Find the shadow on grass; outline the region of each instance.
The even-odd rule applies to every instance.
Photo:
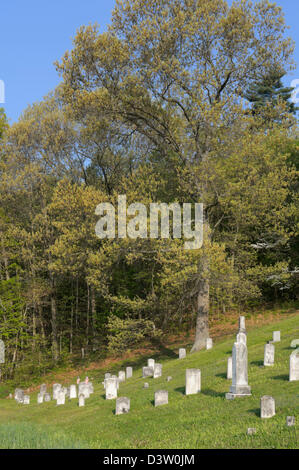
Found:
[[[218,373],[220,374],[215,374],[216,377],[221,377],[219,378],[227,379],[227,374],[225,373]]]
[[[280,380],[289,381],[289,375],[283,374],[284,375],[280,375],[272,377],[275,380]]]
[[[260,417],[260,409],[258,408],[254,408],[256,409],[252,409],[248,410],[248,412],[257,416],[258,417]]]
[[[214,390],[209,389],[205,389],[201,391],[202,394],[213,397],[223,397],[225,396],[225,392],[217,392]]]
[[[264,364],[262,360],[257,360],[259,361],[253,361],[249,364],[252,365],[254,365],[259,367],[263,367]]]
[[[175,387],[175,392],[181,393],[181,394],[185,395],[185,387],[177,387],[176,389]]]

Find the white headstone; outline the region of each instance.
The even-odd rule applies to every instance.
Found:
[[[46,384],[42,384],[40,387],[40,392],[41,394],[45,394],[47,391],[47,386]]]
[[[206,341],[206,349],[208,350],[213,348],[213,342],[212,338],[207,338]]]
[[[149,384],[148,383],[144,383],[143,388],[149,388]]]
[[[273,331],[273,342],[280,342],[281,340],[281,332],[279,331]]]
[[[116,399],[117,397],[117,392],[118,388],[117,383],[117,379],[115,378],[107,378],[109,379],[105,379],[105,385],[106,399]]]
[[[246,332],[245,316],[239,316],[239,332]]]
[[[230,357],[232,356],[228,357],[227,366],[227,379],[232,379],[232,357]]]
[[[104,379],[109,378],[111,377],[111,373],[105,373]]]
[[[62,388],[61,384],[53,384],[53,400],[57,400],[58,394],[62,389]]]
[[[125,371],[119,371],[118,375],[119,381],[120,382],[124,382],[126,378],[126,374]]]
[[[186,357],[186,349],[182,348],[180,348],[179,351],[179,359],[182,359]]]
[[[78,387],[78,395],[83,394],[85,398],[86,399],[90,397],[90,388],[88,383],[82,382],[81,382]]]
[[[155,362],[155,360],[153,359],[148,359],[147,363],[148,367],[154,368]]]
[[[50,393],[45,393],[44,398],[44,402],[50,402],[51,401],[51,397]]]
[[[71,384],[73,385],[70,385],[70,392],[69,397],[70,399],[74,399],[77,398],[77,388],[75,384]]]
[[[168,404],[168,391],[164,390],[158,390],[160,391],[156,391],[154,396],[155,398],[155,406],[158,406]]]
[[[28,395],[24,395],[23,404],[28,405],[30,404],[30,396]]]
[[[236,337],[236,342],[241,342],[245,344],[246,346],[247,342],[247,335],[244,331],[240,331],[240,333],[239,331]]]
[[[118,415],[128,413],[130,409],[130,399],[126,397],[120,397],[116,399],[116,410],[115,414]]]
[[[147,367],[143,367],[142,370],[143,378],[148,377],[152,377],[154,374],[154,369],[155,368],[151,367],[145,366]]]
[[[65,394],[63,390],[59,390],[61,391],[57,392],[56,404],[59,405],[64,405],[65,403]]]
[[[127,379],[132,377],[133,375],[133,368],[131,367],[126,367],[126,377]]]
[[[44,395],[43,393],[39,393],[37,396],[37,402],[38,404],[42,404],[44,399]]]
[[[197,394],[201,389],[201,373],[200,369],[196,369],[195,368],[191,369],[186,369],[186,380],[185,393],[186,395]]]
[[[261,418],[270,418],[274,416],[275,414],[275,401],[273,397],[269,396],[264,396],[262,397],[261,398]]]
[[[155,364],[154,369],[154,373],[153,377],[156,378],[158,378],[162,376],[162,364],[156,363]]]
[[[251,389],[248,383],[248,357],[247,346],[242,342],[235,342],[233,347],[232,360],[232,385],[228,394],[226,394],[226,398],[229,399],[239,396],[246,396],[251,395]]]
[[[79,397],[79,404],[78,402],[79,407],[85,406],[85,398],[83,394],[80,394]]]
[[[15,392],[14,396],[15,400],[19,403],[23,403],[24,397],[24,391],[21,389],[17,388],[16,390],[15,388]]]
[[[292,340],[292,341],[290,345],[290,347],[294,349],[299,348],[299,339],[296,339]]]
[[[275,351],[275,347],[274,344],[270,343],[266,343],[264,349],[264,366],[273,366],[274,364]]]
[[[298,381],[299,379],[299,349],[296,349],[290,356],[290,366],[289,381]]]

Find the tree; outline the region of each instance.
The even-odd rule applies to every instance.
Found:
[[[107,33],[99,34],[96,27],[80,28],[74,42],[74,49],[66,54],[57,68],[63,74],[62,98],[67,106],[72,106],[73,118],[82,122],[88,116],[107,116],[114,124],[142,137],[163,160],[169,153],[176,156],[175,160],[181,162],[181,195],[191,201],[204,203],[205,242],[198,261],[196,334],[193,350],[203,348],[208,334],[209,297],[210,289],[210,244],[226,218],[226,209],[236,222],[241,220],[237,204],[233,201],[228,209],[228,201],[224,196],[228,180],[223,178],[222,168],[230,155],[232,143],[236,137],[240,147],[235,146],[236,152],[250,141],[250,121],[241,102],[242,90],[247,89],[253,81],[281,63],[287,69],[293,48],[291,40],[284,37],[285,28],[284,19],[280,8],[266,0],[252,4],[248,0],[236,1],[230,7],[225,0],[175,0],[171,2],[162,0],[127,0],[122,2],[118,1],[112,17],[112,23]],[[253,163],[258,161],[259,142],[255,142],[251,160],[253,183],[255,170]],[[235,189],[241,194],[249,179],[243,177]],[[245,163],[238,159],[238,170]],[[272,174],[269,167],[268,176]]]

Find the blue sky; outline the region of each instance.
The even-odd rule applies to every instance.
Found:
[[[81,25],[97,22],[103,31],[109,23],[115,0],[52,0],[47,2],[38,0],[3,0],[0,9],[0,78],[5,84],[5,102],[3,106],[11,123],[16,121],[27,105],[40,100],[59,83],[60,79],[53,64],[57,60],[63,56],[64,52],[72,48],[72,39],[75,35],[76,31]],[[290,27],[289,34],[299,45],[299,0],[278,0],[275,2],[283,8],[286,18],[286,22]],[[299,78],[299,52],[297,46],[294,57],[298,65],[297,70],[285,78],[285,82],[288,86],[292,79]]]

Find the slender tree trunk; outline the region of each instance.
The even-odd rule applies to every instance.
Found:
[[[92,339],[93,347],[93,351],[95,350],[95,346],[96,322],[96,305],[95,292],[94,287],[91,286],[90,290],[91,292],[91,304],[92,322],[92,335],[93,341]]]
[[[52,335],[52,342],[53,358],[55,362],[56,360],[57,362],[59,353],[58,354],[59,348],[57,332],[57,308],[55,294],[55,282],[53,277],[52,276],[51,282],[52,286],[51,293],[51,313]]]

